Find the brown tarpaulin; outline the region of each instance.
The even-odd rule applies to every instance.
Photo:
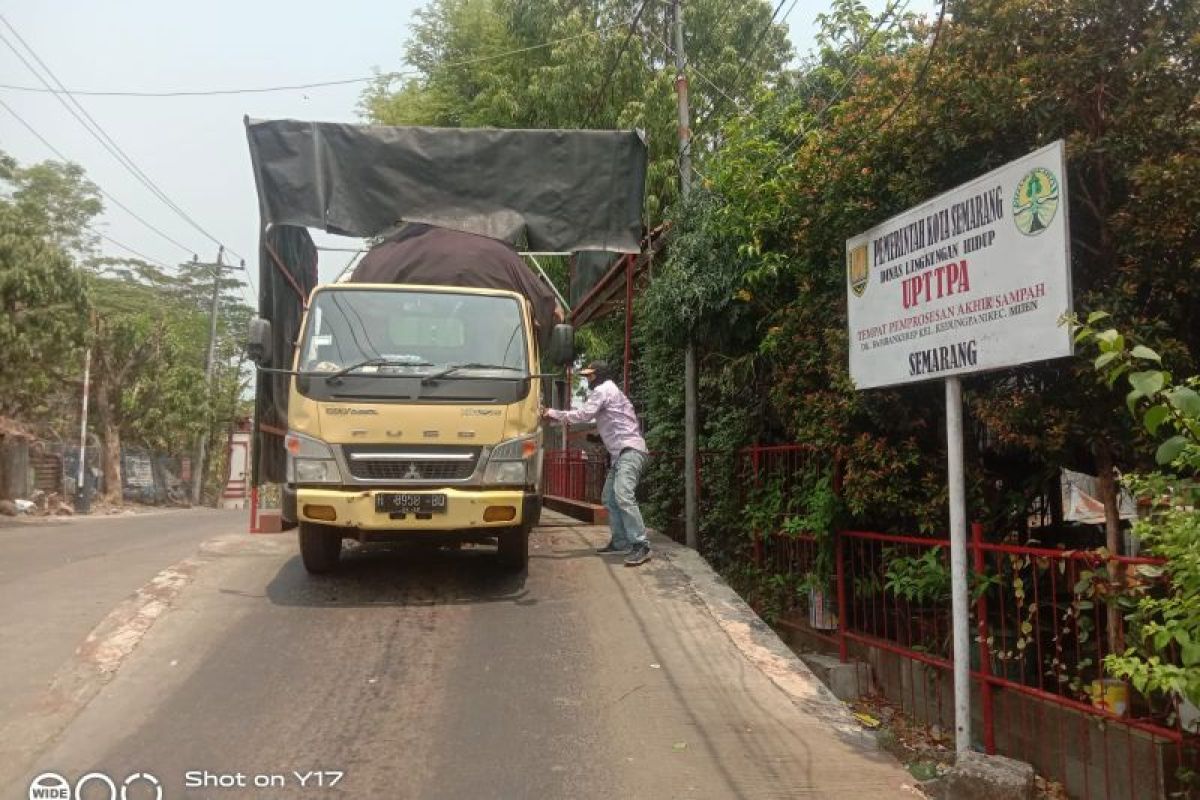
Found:
[[[450,286],[500,289],[521,292],[532,304],[540,338],[546,336],[553,326],[556,301],[553,292],[525,263],[516,250],[505,242],[477,235],[420,224],[410,224],[366,254],[353,272],[350,282]]]

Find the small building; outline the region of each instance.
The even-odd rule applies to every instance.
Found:
[[[249,497],[249,485],[250,447],[252,432],[252,424],[249,417],[242,417],[237,420],[235,429],[231,435],[228,444],[226,481],[221,495],[220,506],[226,509],[244,509],[248,507]]]

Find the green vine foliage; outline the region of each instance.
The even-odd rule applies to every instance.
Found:
[[[810,474],[798,493],[800,498],[799,513],[789,516],[783,523],[782,532],[793,536],[804,534],[814,537],[816,544],[814,557],[805,576],[805,590],[829,591],[832,587],[835,570],[835,537],[845,518],[844,505],[834,489],[832,469],[826,468],[814,475]]]
[[[1067,141],[1073,283],[1079,308],[1111,308],[1180,368],[1191,369],[1200,354],[1200,331],[1193,320],[1199,289],[1200,128],[1190,123],[1200,82],[1200,50],[1190,32],[1200,27],[1197,4],[1129,0],[1100,6],[1083,0],[976,3],[948,0],[946,17],[932,55],[933,27],[917,19],[886,20],[879,26],[854,2],[835,2],[823,21],[817,51],[788,77],[759,88],[752,113],[733,116],[722,125],[719,148],[696,150],[698,173],[692,203],[674,208],[670,251],[637,308],[639,378],[633,386],[658,450],[682,451],[682,354],[689,334],[698,358],[701,448],[717,451],[705,468],[742,444],[804,442],[845,457],[843,497],[850,520],[876,530],[911,533],[945,530],[945,458],[941,387],[935,384],[856,392],[846,371],[845,241],[891,216],[1060,137]],[[1060,467],[1095,473],[1100,451],[1124,465],[1140,463],[1144,434],[1122,413],[1120,399],[1091,378],[1089,365],[1062,360],[973,378],[967,387],[969,504],[991,532],[1025,535],[1032,505],[1055,491]],[[732,553],[745,542],[730,491],[715,482],[718,498],[705,491],[701,544]],[[655,512],[670,518],[682,509],[680,470],[664,468],[648,477]]]
[[[1200,469],[1200,384],[1195,376],[1178,382],[1162,364],[1163,358],[1154,350],[1111,328],[1100,327],[1110,319],[1106,312],[1094,312],[1084,322],[1071,318],[1077,342],[1095,347],[1098,354],[1091,364],[1104,384],[1114,388],[1123,377],[1127,385],[1126,404],[1130,414],[1158,444],[1154,455],[1160,471],[1124,477],[1126,484],[1148,511],[1135,523],[1133,532],[1156,555],[1166,560],[1164,567],[1139,566],[1139,578],[1164,579],[1158,591],[1139,591],[1128,619],[1131,644],[1124,652],[1107,656],[1104,667],[1115,677],[1128,679],[1142,694],[1181,697],[1200,705],[1200,546],[1200,516],[1196,509]]]

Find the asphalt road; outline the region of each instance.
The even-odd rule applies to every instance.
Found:
[[[5,522],[0,528],[0,638],[6,656],[0,660],[0,720],[9,719],[28,707],[86,636],[120,602],[152,579],[160,570],[194,553],[202,541],[245,526],[245,512],[222,512],[200,509],[88,518],[71,518]]]
[[[529,572],[521,576],[500,572],[486,547],[450,551],[371,546],[349,553],[339,574],[318,579],[304,574],[291,535],[250,537],[230,531],[121,613],[80,652],[39,716],[24,718],[4,736],[28,743],[10,796],[24,798],[34,772],[53,769],[72,779],[95,769],[116,778],[149,772],[163,783],[165,798],[786,798],[912,797],[905,771],[838,723],[843,712],[785,659],[759,645],[765,629],[731,611],[720,586],[697,573],[695,556],[663,547],[649,565],[633,570],[591,552],[605,534],[547,515],[551,524],[536,531]],[[140,782],[128,797],[155,796]]]

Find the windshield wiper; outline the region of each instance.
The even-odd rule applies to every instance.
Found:
[[[346,374],[367,366],[434,366],[429,362],[417,362],[381,357],[375,357],[358,362],[325,376],[326,383],[333,383],[341,380]]]
[[[439,379],[464,369],[487,369],[513,371],[524,373],[524,369],[506,365],[502,365],[479,363],[465,363],[461,364],[450,365],[443,369],[425,376],[421,380],[421,385],[426,385]]]

